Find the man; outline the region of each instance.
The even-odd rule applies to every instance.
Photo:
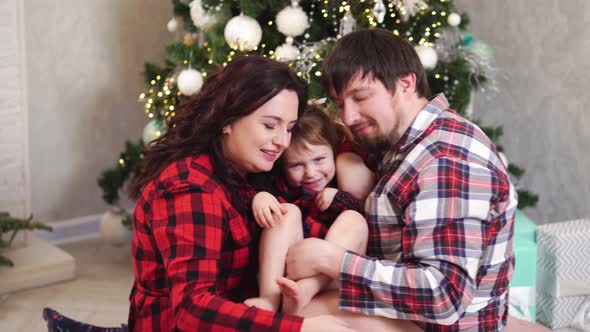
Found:
[[[321,272],[341,282],[337,304],[344,315],[360,314],[412,321],[424,330],[453,331],[461,330],[500,331],[506,326],[508,310],[508,288],[514,265],[512,245],[514,215],[517,204],[516,194],[494,145],[479,128],[450,109],[445,97],[441,94],[428,101],[429,89],[424,70],[416,53],[409,43],[385,30],[358,30],[341,38],[324,62],[323,71],[324,86],[340,109],[340,117],[359,142],[368,148],[385,146],[384,156],[377,173],[377,183],[366,200],[365,210],[370,232],[367,256],[358,255],[321,239],[307,239],[295,245],[289,252],[287,259],[287,275],[296,280]]]

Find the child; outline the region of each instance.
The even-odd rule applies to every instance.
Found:
[[[363,207],[359,201],[349,194],[334,188],[336,180],[335,152],[342,140],[343,132],[336,123],[323,111],[314,107],[305,112],[292,136],[291,142],[281,158],[280,165],[283,175],[277,183],[280,199],[289,203],[282,203],[274,196],[267,192],[260,192],[254,197],[252,205],[255,220],[263,229],[260,245],[260,270],[259,274],[260,296],[246,300],[246,304],[273,311],[278,311],[282,295],[282,312],[296,314],[320,291],[331,281],[326,275],[320,275],[295,281],[283,277],[285,272],[285,257],[290,246],[304,238],[313,237],[322,238],[355,252],[364,253],[366,249],[368,230],[365,219],[359,212]],[[351,188],[357,187],[352,179],[346,183]],[[341,174],[338,176],[352,178],[355,174]]]

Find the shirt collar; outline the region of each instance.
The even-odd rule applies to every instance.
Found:
[[[421,137],[424,132],[435,120],[444,111],[449,109],[449,104],[447,99],[442,93],[433,97],[423,109],[419,112],[394,148],[395,154],[400,153],[406,150],[411,146],[415,145],[416,141]]]

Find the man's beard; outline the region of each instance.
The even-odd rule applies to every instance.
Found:
[[[362,147],[364,148],[367,153],[367,163],[371,169],[376,170],[379,166],[386,154],[388,152],[393,148],[392,139],[385,135],[379,135],[373,138],[361,137],[355,137],[356,142]]]

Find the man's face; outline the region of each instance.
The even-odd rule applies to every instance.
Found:
[[[333,100],[338,104],[340,117],[345,125],[349,128],[357,141],[371,144],[375,144],[385,141],[391,141],[397,130],[400,124],[400,99],[395,97],[398,93],[394,95],[387,89],[381,81],[374,79],[372,75],[367,75],[364,79],[359,73],[353,77],[348,85],[339,96],[332,95]]]

